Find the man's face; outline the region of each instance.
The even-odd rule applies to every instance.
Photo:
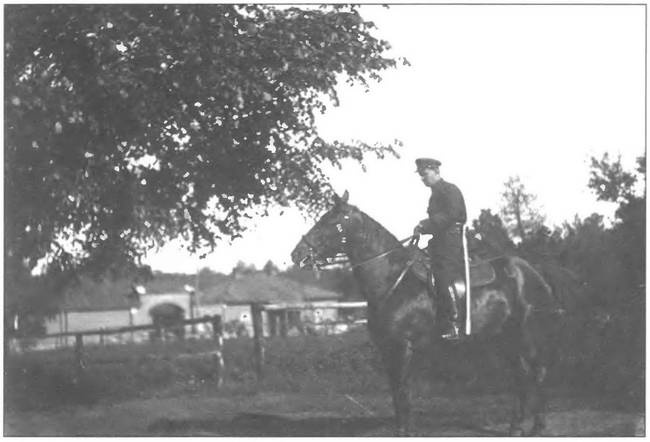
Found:
[[[440,174],[438,170],[432,169],[430,168],[426,168],[419,171],[420,176],[422,181],[425,185],[429,187],[435,184],[440,178]]]

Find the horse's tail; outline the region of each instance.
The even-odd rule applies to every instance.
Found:
[[[506,273],[516,281],[519,294],[527,303],[539,309],[560,311],[564,309],[564,304],[556,293],[540,272],[524,259],[516,256],[511,256],[506,258],[505,269]]]
[[[540,263],[536,267],[551,287],[553,294],[560,305],[565,309],[569,309],[573,299],[583,288],[583,282],[575,273],[570,270],[555,264],[549,263]]]

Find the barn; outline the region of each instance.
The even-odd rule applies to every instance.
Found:
[[[341,298],[341,294],[311,285],[298,282],[274,272],[262,271],[252,271],[240,272],[235,269],[230,276],[212,272],[202,272],[196,275],[154,273],[152,279],[143,284],[144,293],[136,293],[132,278],[112,279],[108,278],[96,279],[82,275],[78,282],[65,290],[59,313],[46,323],[46,334],[70,332],[148,324],[152,323],[152,313],[162,306],[170,306],[178,310],[184,319],[219,314],[226,327],[226,335],[252,335],[251,304],[286,303],[307,302],[315,307],[311,310],[289,312],[289,323],[293,328],[302,330],[301,323],[317,323],[337,320],[337,309],[320,307]],[[266,335],[276,334],[278,319],[273,312],[265,312],[264,331]],[[147,335],[143,332],[125,336],[113,335],[110,340],[145,340]],[[44,340],[41,345],[48,347],[66,344],[64,337],[56,340]],[[99,341],[100,336],[88,336],[89,342]]]
[[[148,324],[152,323],[152,311],[159,306],[172,305],[179,310],[184,318],[192,317],[192,294],[184,287],[194,281],[194,277],[186,275],[163,275],[145,284],[145,293],[136,293],[132,278],[107,278],[95,279],[88,276],[81,276],[79,281],[65,289],[59,313],[46,323],[46,333],[70,332]],[[109,339],[117,340],[130,339],[144,339],[144,333],[131,336],[112,335]],[[62,344],[63,338],[55,342],[44,342],[47,346]],[[88,342],[99,341],[100,336],[88,336]]]
[[[303,323],[321,323],[338,320],[338,309],[326,307],[329,302],[341,300],[342,294],[315,286],[298,282],[274,272],[263,271],[241,272],[234,271],[229,277],[212,286],[201,286],[197,295],[200,314],[210,314],[219,308],[223,313],[223,321],[226,326],[226,333],[234,334],[238,326],[241,334],[252,335],[252,317],[251,304],[294,303],[308,303],[313,305],[314,309],[289,311],[288,326],[300,330]],[[264,335],[276,335],[279,319],[274,312],[264,312]]]

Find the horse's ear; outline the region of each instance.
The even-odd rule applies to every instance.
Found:
[[[347,190],[346,190],[343,195],[339,197],[335,192],[334,197],[334,202],[336,206],[339,206],[343,204],[347,204],[349,198],[349,194]]]

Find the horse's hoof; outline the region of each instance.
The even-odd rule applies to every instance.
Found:
[[[511,426],[509,430],[509,431],[508,435],[514,437],[520,437],[524,436],[524,432],[522,428],[517,426]]]

